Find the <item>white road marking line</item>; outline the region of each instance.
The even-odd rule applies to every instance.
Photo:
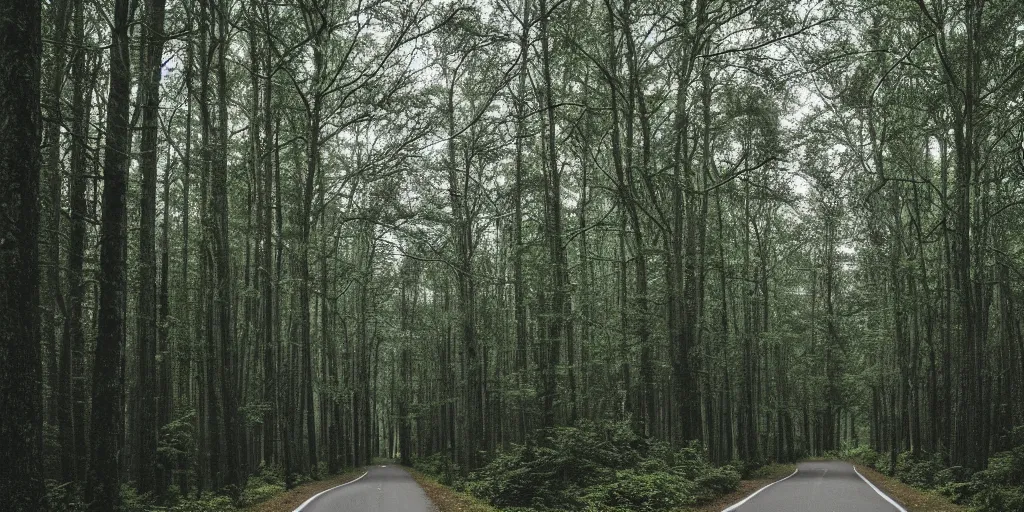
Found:
[[[763,487],[747,497],[741,501],[723,510],[723,512],[732,512],[736,510],[741,506],[750,500],[763,491],[772,486],[776,484],[789,479],[797,474],[800,468],[797,468],[792,474],[780,480],[771,483]]]
[[[879,495],[891,504],[896,507],[899,512],[907,512],[907,510],[900,505],[894,500],[884,493],[879,489],[871,482],[859,473],[855,465],[854,467],[855,473],[868,485]]]
[[[317,494],[307,500],[303,503],[297,508],[292,511],[294,512],[300,512],[308,505],[316,499],[322,495],[344,486],[354,483],[366,476],[369,472],[367,470],[364,474],[353,480],[328,489]]]

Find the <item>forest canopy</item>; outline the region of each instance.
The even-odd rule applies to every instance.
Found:
[[[763,464],[851,451],[922,486],[948,485],[966,503],[986,489],[1024,485],[1024,8],[1015,0],[0,0],[0,389],[0,493],[15,510],[84,506],[93,511],[128,510],[133,499],[163,505],[214,491],[241,505],[262,485],[284,487],[388,457],[433,470],[491,500],[526,506],[526,497],[502,495],[511,468],[554,461],[571,439],[625,439],[613,449],[637,455],[635,468],[594,461],[597,471],[627,472],[639,488],[665,488],[658,475],[686,475],[677,502],[735,487],[739,475]],[[575,501],[576,481],[532,502]],[[625,507],[627,490],[602,487],[596,500]],[[985,498],[995,511],[1024,505],[1019,494]]]

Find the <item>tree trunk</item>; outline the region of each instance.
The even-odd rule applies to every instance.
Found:
[[[143,51],[140,60],[140,99],[142,106],[141,160],[139,167],[142,177],[140,189],[139,271],[139,291],[137,311],[138,402],[137,445],[136,453],[139,471],[137,484],[140,492],[152,492],[155,488],[158,426],[157,418],[160,401],[156,370],[157,334],[155,234],[156,228],[156,200],[158,155],[157,150],[163,41],[164,7],[165,0],[146,0],[146,22],[142,24]]]
[[[61,392],[62,385],[59,369],[60,361],[57,346],[57,321],[65,314],[60,282],[60,233],[62,188],[60,128],[64,118],[61,106],[66,64],[66,54],[71,2],[67,0],[55,0],[50,4],[50,19],[53,26],[49,37],[53,42],[52,55],[48,62],[46,74],[46,95],[42,98],[47,111],[43,139],[45,151],[40,201],[42,220],[40,243],[40,265],[43,270],[41,282],[41,304],[45,321],[41,322],[42,339],[46,347],[47,384],[49,395],[46,405],[46,423],[58,427],[59,404],[63,399]],[[60,452],[62,475],[66,476],[71,463],[71,447],[62,445]]]
[[[110,75],[106,122],[106,146],[104,151],[102,217],[100,236],[100,294],[98,328],[94,360],[90,444],[91,452],[86,497],[90,512],[118,511],[122,508],[119,482],[121,437],[124,416],[122,406],[124,397],[123,352],[125,332],[126,266],[126,198],[131,138],[129,125],[130,88],[131,84],[129,28],[131,24],[128,0],[115,0],[112,33],[113,43],[110,49]]]
[[[543,387],[543,423],[547,428],[555,425],[556,413],[554,403],[557,390],[557,369],[560,363],[562,345],[569,346],[572,342],[571,308],[569,303],[567,258],[563,239],[561,189],[561,175],[556,144],[556,131],[551,74],[551,61],[549,24],[551,15],[546,0],[539,0],[542,73],[543,81],[540,91],[540,101],[546,115],[545,152],[547,159],[545,163],[545,194],[547,205],[544,231],[554,280],[551,296],[551,319],[548,324],[548,339]]]
[[[41,38],[41,1],[5,0],[0,3],[0,191],[0,282],[0,412],[0,459],[0,496],[5,496],[5,506],[17,512],[43,509],[44,488],[42,470],[42,427],[43,421],[42,368],[39,304],[40,265],[37,244],[40,226],[38,198],[41,172],[40,135],[42,127],[40,86],[42,45]]]

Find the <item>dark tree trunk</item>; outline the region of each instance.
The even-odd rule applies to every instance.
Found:
[[[113,42],[110,49],[110,79],[106,121],[106,147],[104,151],[102,217],[100,233],[100,289],[98,330],[94,360],[90,443],[91,458],[86,489],[86,498],[90,512],[119,511],[121,507],[119,478],[121,438],[124,416],[122,406],[124,397],[123,352],[125,338],[126,252],[126,197],[131,139],[129,123],[130,89],[131,85],[129,28],[131,23],[128,0],[115,0],[112,33]]]
[[[543,381],[543,423],[547,428],[555,425],[556,414],[554,401],[557,390],[557,369],[560,363],[562,347],[571,345],[572,335],[571,310],[568,293],[569,288],[566,250],[563,241],[561,185],[561,170],[559,166],[556,142],[556,131],[551,73],[550,33],[549,28],[551,13],[548,9],[546,0],[540,0],[539,9],[541,15],[540,24],[542,80],[540,102],[545,112],[546,130],[544,134],[546,152],[545,169],[545,196],[547,205],[544,230],[553,277],[550,318],[548,325],[545,370]]]
[[[87,82],[84,51],[74,52],[73,63],[72,133],[69,188],[70,219],[67,256],[67,302],[60,353],[60,366],[59,393],[62,402],[58,411],[62,453],[62,473],[64,481],[81,481],[84,477],[88,457],[85,427],[85,407],[87,400],[85,389],[85,343],[83,327],[83,305],[85,291],[83,271],[87,229],[86,221],[87,211],[86,193],[88,181],[86,156],[91,94],[85,90],[92,87]],[[80,43],[84,40],[83,0],[74,0],[74,40]]]
[[[244,483],[240,418],[239,420],[238,371],[234,331],[233,293],[230,250],[230,240],[228,236],[228,108],[227,60],[228,6],[226,0],[218,0],[216,4],[217,38],[218,129],[216,148],[216,161],[212,169],[210,184],[210,194],[213,232],[212,237],[214,289],[213,320],[214,345],[218,350],[218,384],[223,407],[223,437],[225,452],[224,483],[234,487],[233,492],[240,492]]]
[[[37,244],[40,226],[40,215],[38,201],[41,168],[40,137],[42,122],[40,107],[41,53],[41,1],[3,0],[0,4],[0,191],[0,282],[0,412],[0,459],[0,496],[4,496],[5,507],[17,512],[38,510],[43,507],[42,442],[43,407],[41,338],[38,312],[40,271]]]
[[[47,385],[49,391],[46,410],[46,423],[55,426],[59,426],[60,402],[64,399],[62,377],[59,370],[61,362],[57,347],[57,328],[59,319],[65,314],[60,282],[60,234],[62,189],[60,129],[64,119],[61,102],[65,76],[68,31],[71,0],[58,0],[51,2],[50,11],[52,50],[45,77],[46,91],[43,100],[46,111],[46,120],[43,138],[44,160],[40,200],[42,224],[40,234],[40,263],[43,273],[41,277],[41,306],[44,314],[41,324],[42,340],[46,347]],[[62,475],[66,476],[71,463],[72,447],[63,444],[67,430],[60,435]]]
[[[158,155],[157,151],[163,40],[164,0],[146,0],[146,21],[142,26],[143,51],[140,60],[140,99],[142,106],[141,158],[139,168],[142,177],[140,190],[139,271],[139,293],[137,311],[138,388],[137,393],[138,419],[136,437],[138,444],[136,454],[139,471],[137,484],[140,492],[152,492],[156,486],[156,472],[157,440],[159,427],[157,418],[160,401],[156,370],[157,341],[156,266],[155,242],[156,228],[156,200]]]

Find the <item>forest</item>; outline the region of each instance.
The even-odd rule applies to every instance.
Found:
[[[983,510],[1024,511],[1024,7],[1016,0],[0,0],[0,496],[4,510],[165,510],[194,497],[240,506],[269,473],[284,487],[387,459],[424,468],[499,505],[582,511],[572,484],[549,496],[517,496],[517,470],[556,452],[563,478],[586,446],[629,445],[644,457],[691,461],[727,481],[770,463],[857,453],[884,471],[944,489]],[[668,472],[638,463],[629,473],[640,480]]]

